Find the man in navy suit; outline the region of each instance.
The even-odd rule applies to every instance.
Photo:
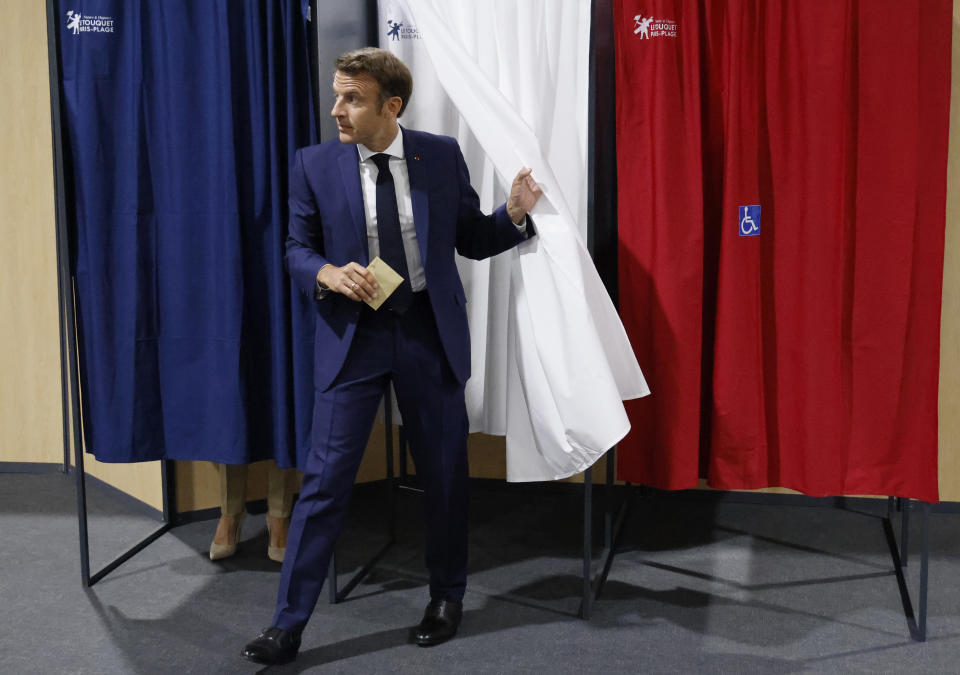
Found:
[[[243,655],[252,660],[270,665],[295,659],[302,631],[318,599],[356,475],[382,395],[392,381],[425,495],[426,562],[430,575],[430,600],[414,638],[420,646],[436,645],[454,636],[461,618],[467,563],[467,418],[463,390],[470,373],[470,354],[465,295],[453,252],[478,260],[505,251],[533,235],[533,227],[526,215],[541,195],[527,168],[516,174],[507,203],[488,216],[482,213],[456,140],[402,128],[397,123],[412,93],[412,78],[406,66],[388,51],[364,47],[338,58],[333,85],[339,139],[299,150],[294,160],[290,192],[290,220],[286,258],[293,281],[316,298],[315,397],[311,452],[304,468],[303,486],[292,517],[273,624],[245,647]],[[379,298],[380,288],[366,265],[378,255],[405,279],[376,312],[364,302]]]

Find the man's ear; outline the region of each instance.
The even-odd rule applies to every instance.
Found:
[[[397,117],[402,107],[402,100],[399,96],[394,96],[385,101],[382,109],[383,113],[389,111],[393,117]]]

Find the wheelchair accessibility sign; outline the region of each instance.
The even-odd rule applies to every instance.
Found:
[[[738,215],[739,223],[739,236],[759,236],[761,231],[761,205],[748,205],[746,206],[740,206]]]

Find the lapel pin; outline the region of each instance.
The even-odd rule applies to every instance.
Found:
[[[415,161],[419,161],[420,159],[420,157],[416,155],[414,155],[414,159]]]

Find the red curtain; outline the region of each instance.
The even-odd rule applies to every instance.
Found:
[[[790,487],[812,495],[887,494],[937,501],[937,397],[950,83],[951,0],[896,2],[885,0],[618,0],[615,5],[619,238],[619,294],[622,317],[654,395],[628,404],[634,429],[619,447],[620,478],[669,490],[694,487],[700,475],[720,489]]]

